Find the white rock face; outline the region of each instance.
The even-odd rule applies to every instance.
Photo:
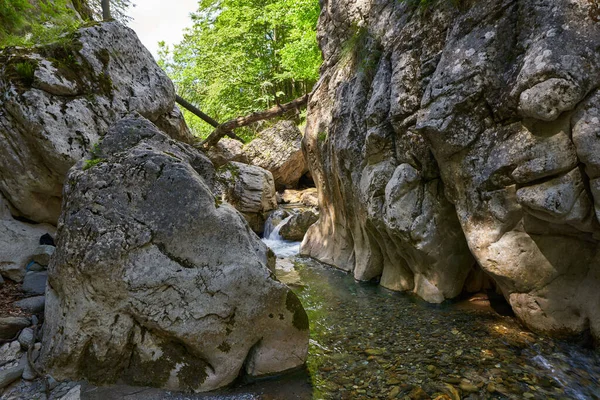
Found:
[[[265,169],[271,172],[277,188],[289,188],[296,187],[299,180],[308,170],[301,146],[302,134],[296,125],[291,121],[280,121],[274,126],[261,132],[257,138],[244,146],[243,153],[247,157],[248,163]]]
[[[265,216],[267,212],[277,208],[277,202],[275,186],[273,176],[269,171],[257,166],[243,164],[238,162],[230,162],[219,169],[218,174],[222,189],[222,197],[224,201],[230,204],[243,214],[249,223],[251,227],[256,233],[261,234],[264,228]]]
[[[70,170],[65,187],[63,209],[59,223],[57,248],[49,268],[42,358],[45,368],[56,379],[87,379],[101,384],[121,380],[130,384],[178,390],[205,391],[228,385],[242,373],[257,376],[285,371],[302,365],[306,359],[308,344],[308,319],[297,297],[284,285],[276,280],[267,266],[267,248],[249,228],[243,217],[229,205],[216,200],[214,192],[214,169],[209,160],[197,150],[168,138],[147,120],[140,117],[129,117],[117,123],[107,134],[97,150],[102,161],[94,165],[82,160]]]
[[[47,233],[54,237],[55,232],[55,227],[48,224],[30,224],[18,221],[13,219],[2,197],[0,195],[0,275],[16,282],[22,282],[26,269],[27,264],[31,261],[35,253],[39,246],[39,241],[41,236]]]
[[[26,50],[4,50],[0,55],[0,92],[3,96],[0,105],[0,190],[17,212],[31,220],[56,224],[60,211],[62,188],[66,173],[73,164],[87,154],[106,132],[107,127],[129,112],[138,112],[181,140],[190,139],[189,132],[181,128],[182,119],[175,109],[175,94],[173,85],[140,42],[132,30],[116,22],[108,22],[84,28],[57,44]]]
[[[322,76],[310,99],[304,145],[311,172],[319,190],[320,220],[310,228],[300,251],[354,273],[356,279],[380,278],[381,284],[391,289],[411,291],[434,303],[456,296],[464,288],[477,289],[465,279],[475,260],[504,294],[518,317],[532,329],[570,335],[588,330],[600,339],[600,221],[600,52],[600,25],[590,18],[590,5],[584,1],[565,2],[526,0],[511,2],[488,0],[473,2],[460,11],[441,5],[431,8],[426,18],[405,2],[386,0],[330,0],[323,9],[319,24],[319,40],[325,59]],[[351,52],[341,50],[357,33],[355,26],[365,27],[364,37]]]

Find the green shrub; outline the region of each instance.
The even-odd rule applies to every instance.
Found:
[[[18,62],[14,64],[14,69],[17,74],[19,78],[25,85],[30,86],[33,84],[35,71],[37,67],[36,63],[31,60],[25,60],[27,61]]]

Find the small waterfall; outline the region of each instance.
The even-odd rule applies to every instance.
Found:
[[[263,237],[268,239],[275,228],[282,223],[285,218],[289,215],[289,212],[281,208],[279,208],[271,213],[265,222],[264,229]]]
[[[267,239],[277,241],[283,241],[283,239],[279,233],[281,229],[294,215],[292,214],[285,218],[270,232],[268,237],[267,238]]]
[[[270,216],[265,223],[264,235],[263,242],[272,249],[276,256],[282,258],[296,256],[299,252],[300,242],[293,242],[284,240],[279,233],[281,229],[295,214],[289,214],[283,210],[277,210]],[[277,222],[282,216],[282,212],[287,216],[274,226],[274,222]]]

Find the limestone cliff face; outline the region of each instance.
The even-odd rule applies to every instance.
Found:
[[[456,296],[463,288],[470,270],[477,264],[497,283],[519,318],[534,329],[571,334],[590,329],[596,338],[600,337],[600,260],[599,250],[600,224],[600,23],[589,0],[487,0],[470,2],[457,9],[441,3],[423,11],[396,0],[323,0],[318,34],[325,61],[321,78],[311,97],[304,148],[320,194],[321,217],[303,241],[302,252],[352,272],[357,279],[365,280],[381,276],[381,284],[392,289],[412,291],[432,303]]]

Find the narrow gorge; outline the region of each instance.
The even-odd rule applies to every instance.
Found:
[[[600,399],[600,6],[596,0],[330,0],[200,1],[182,42],[172,48],[162,43],[158,59],[125,23],[128,0],[61,2],[75,27],[47,42],[29,43],[42,28],[7,19],[9,7],[43,14],[51,2],[10,0],[0,16],[0,136],[0,394],[5,400],[312,399]],[[283,111],[284,103],[297,105],[272,118],[228,130],[230,113],[257,117],[259,108]],[[209,129],[191,115],[184,95],[204,100],[200,108],[212,115]],[[261,84],[254,94],[239,65],[269,68],[273,78],[257,72]],[[230,60],[217,59],[207,67],[208,48],[235,48]],[[309,70],[317,44],[322,57],[319,72]],[[185,69],[196,63],[213,70],[194,75]],[[67,23],[54,14],[43,30]],[[111,3],[117,19],[98,16]],[[252,23],[262,24],[252,37],[242,30]],[[270,42],[247,49],[244,39]],[[197,34],[206,41],[186,50]],[[212,143],[210,133],[228,136]]]

